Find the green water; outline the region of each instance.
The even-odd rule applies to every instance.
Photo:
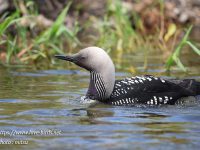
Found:
[[[0,148],[3,149],[80,149],[137,149],[141,150],[152,149],[164,149],[168,150],[177,149],[199,149],[200,145],[200,105],[197,103],[191,105],[181,106],[145,107],[119,107],[99,104],[93,105],[82,103],[80,97],[86,93],[89,80],[89,73],[74,66],[75,70],[70,71],[62,61],[56,61],[60,65],[59,69],[54,68],[47,70],[35,70],[24,66],[18,67],[0,68]],[[120,64],[117,69],[116,78],[121,78],[131,76],[130,69],[137,70],[138,74],[150,74],[163,76],[195,78],[200,81],[200,60],[198,56],[186,53],[183,57],[185,65],[190,67],[190,72],[186,74],[176,69],[170,74],[164,72],[163,65],[163,57],[158,53],[152,54],[148,54],[147,59],[147,69],[144,68],[144,56],[142,52],[136,54],[128,54],[120,58],[113,56],[114,62]]]

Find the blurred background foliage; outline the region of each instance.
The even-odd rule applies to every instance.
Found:
[[[117,54],[119,59],[123,53],[135,53],[142,50],[147,51],[159,51],[163,56],[167,71],[175,64],[184,71],[187,71],[180,59],[180,53],[184,46],[188,46],[198,55],[200,55],[199,44],[200,16],[200,1],[196,0],[108,0],[98,0],[94,1],[88,0],[81,1],[81,0],[10,0],[0,0],[0,60],[2,65],[15,64],[30,64],[37,65],[43,63],[50,65],[54,64],[53,54],[70,53],[84,47],[95,45],[103,48],[109,52]],[[189,34],[193,34],[192,39]]]

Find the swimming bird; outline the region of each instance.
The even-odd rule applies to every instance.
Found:
[[[90,73],[90,80],[89,87],[87,92],[86,97],[93,100],[97,100],[104,103],[114,105],[128,105],[141,104],[154,105],[171,104],[171,105],[175,104],[177,100],[183,97],[193,96],[200,95],[200,82],[198,82],[193,79],[185,79],[181,80],[171,79],[165,79],[161,77],[157,77],[149,75],[138,76],[127,78],[120,80],[115,80],[115,68],[113,62],[107,53],[103,49],[96,47],[89,47],[79,51],[78,53],[70,55],[56,55],[55,57],[59,59],[71,62],[89,71]]]

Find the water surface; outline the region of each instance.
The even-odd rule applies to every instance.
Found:
[[[93,105],[85,103],[81,103],[80,98],[86,93],[89,80],[89,74],[75,66],[75,70],[68,70],[63,63],[59,61],[60,66],[59,69],[39,70],[28,68],[24,66],[20,67],[0,68],[0,148],[3,149],[93,149],[138,149],[143,150],[150,149],[163,149],[167,150],[178,149],[199,149],[200,145],[200,105],[196,102],[190,105],[176,106],[148,107],[128,107],[112,106],[100,104]],[[197,56],[194,58],[192,54],[182,56],[187,59],[183,63],[190,67],[190,72],[186,74],[176,69],[170,74],[165,73],[163,68],[162,57],[158,54],[149,55],[147,69],[144,68],[144,58],[143,54],[137,53],[137,55],[133,54],[124,56],[121,62],[114,55],[113,58],[117,64],[121,64],[117,68],[116,78],[121,78],[131,76],[130,70],[137,70],[137,74],[148,74],[184,78],[194,78],[200,81],[200,61]]]

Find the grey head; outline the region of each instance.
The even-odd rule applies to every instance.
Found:
[[[59,59],[65,60],[73,63],[89,71],[90,71],[90,82],[88,90],[86,96],[89,98],[101,101],[108,100],[113,90],[115,81],[115,68],[113,63],[111,59],[107,53],[102,49],[97,47],[89,47],[79,51],[78,53],[70,55],[56,55],[55,57]]]

